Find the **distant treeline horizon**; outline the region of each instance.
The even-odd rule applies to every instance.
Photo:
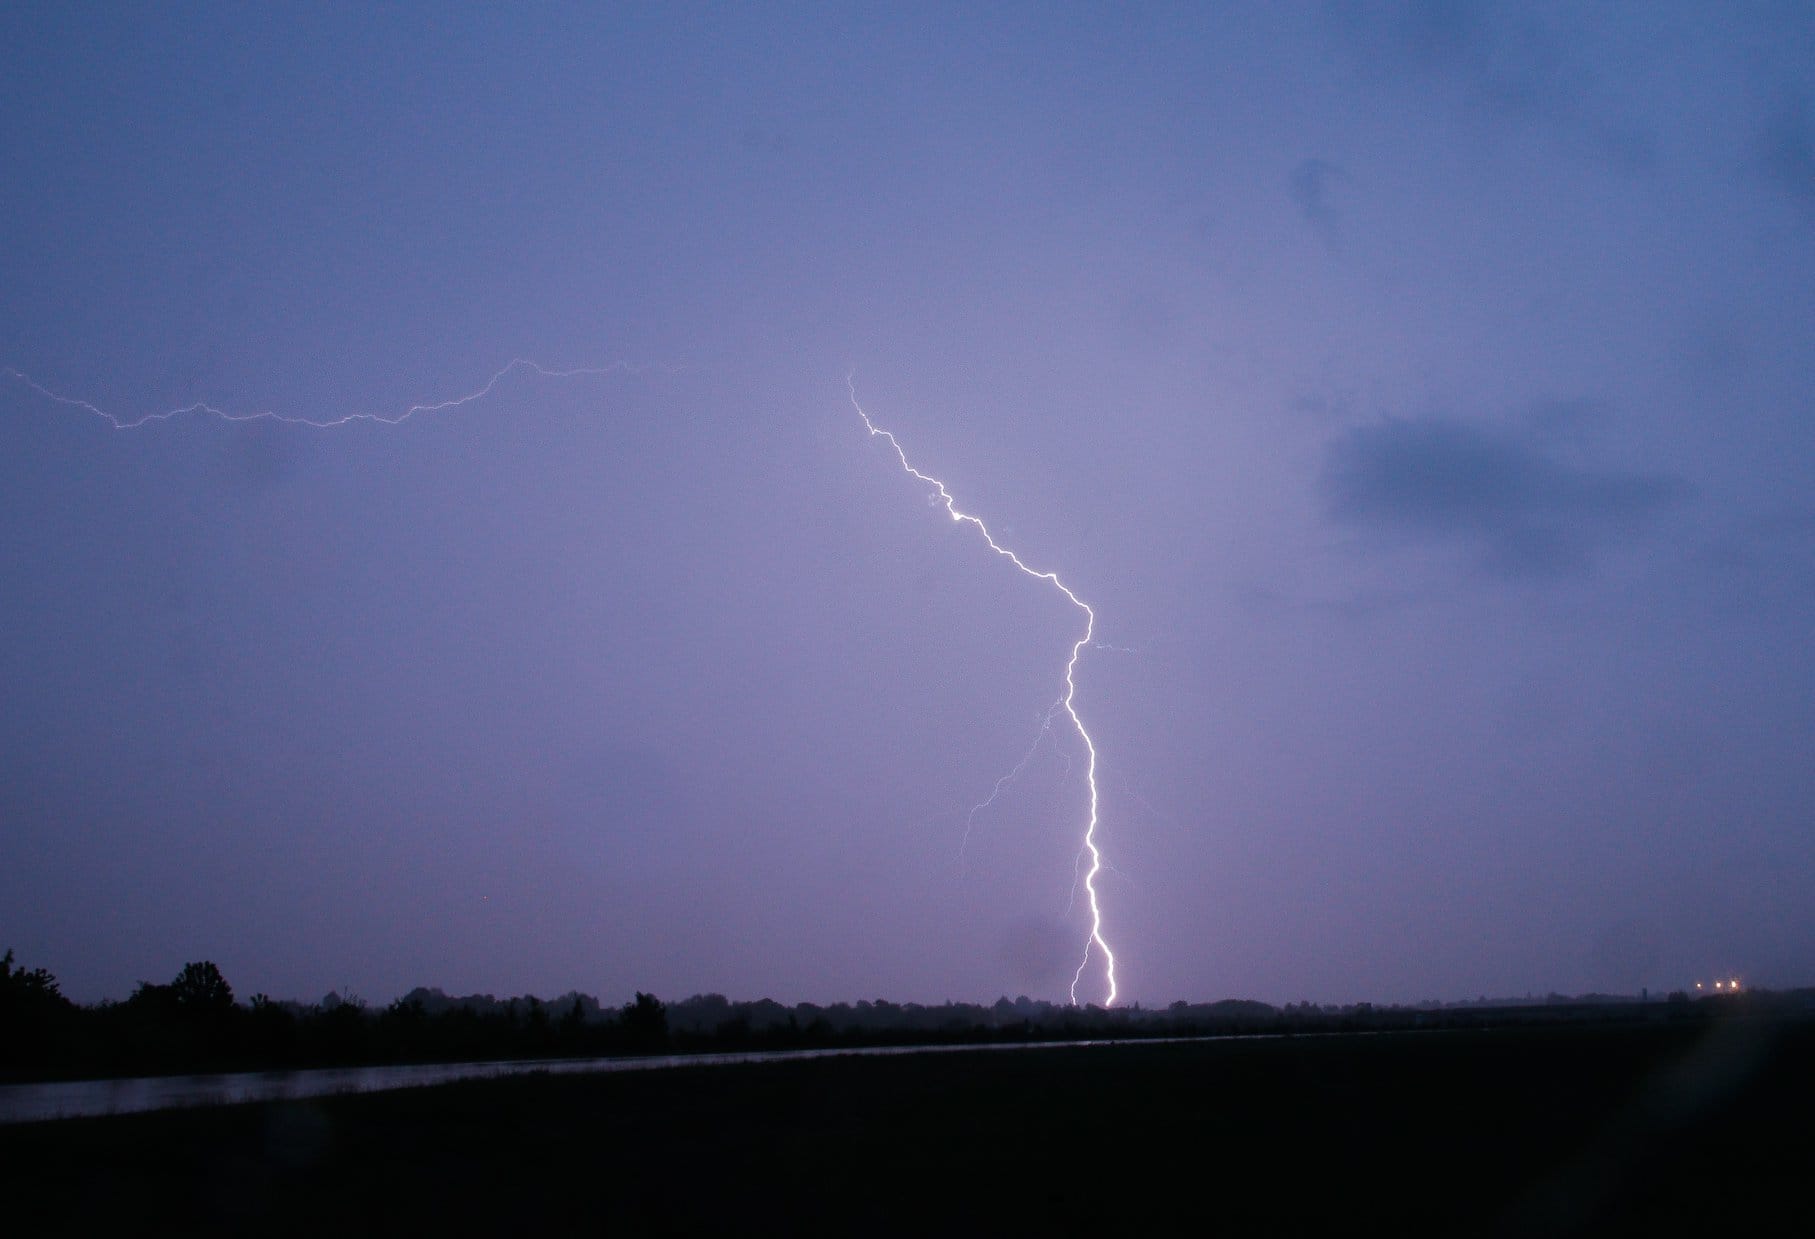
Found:
[[[987,1004],[950,1001],[935,1005],[872,999],[828,1004],[732,1000],[713,992],[666,1003],[646,992],[617,1007],[574,989],[548,1001],[535,996],[450,995],[437,987],[417,987],[380,1009],[332,990],[315,1004],[255,994],[243,1004],[213,961],[191,961],[167,984],[142,982],[126,1000],[80,1005],[66,998],[49,970],[18,967],[10,949],[0,959],[0,1081],[438,1061],[829,1048],[875,1045],[1322,1033],[1585,1020],[1687,1018],[1740,1005],[1805,1012],[1815,1007],[1815,990],[1746,993],[1696,999],[1681,990],[1652,1000],[1598,994],[1444,1004],[1272,1004],[1246,999],[1173,1003],[1163,1008],[1074,1006],[1020,996]]]

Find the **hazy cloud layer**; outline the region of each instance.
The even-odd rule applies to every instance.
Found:
[[[1487,569],[1502,576],[1549,576],[1587,567],[1596,546],[1609,538],[1641,530],[1647,519],[1686,499],[1691,489],[1680,477],[1577,465],[1562,458],[1542,430],[1513,433],[1446,418],[1393,419],[1348,430],[1328,447],[1320,484],[1326,515],[1337,523],[1413,538],[1449,541],[1470,549]]]
[[[1760,166],[1768,182],[1792,199],[1810,219],[1815,219],[1815,123],[1811,122],[1810,109],[1804,101],[1795,101],[1781,106],[1768,117],[1761,133],[1759,150]]]

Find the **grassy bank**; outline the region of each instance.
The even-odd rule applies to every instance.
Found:
[[[1815,1094],[1815,1027],[1735,1019],[1701,1027],[1524,1028],[812,1061],[587,1077],[529,1077],[366,1096],[0,1128],[5,1200],[44,1214],[34,1233],[179,1226],[237,1233],[457,1232],[556,1223],[580,1233],[1063,1229],[1118,1224],[1252,1234],[1315,1221],[1370,1231],[1764,1233],[1803,1206],[1815,1169],[1806,1123]]]

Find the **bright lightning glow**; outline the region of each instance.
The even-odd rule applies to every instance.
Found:
[[[1025,575],[1049,583],[1086,616],[1083,635],[1074,643],[1064,672],[1065,691],[1060,703],[1087,748],[1088,815],[1079,856],[1090,856],[1083,878],[1091,919],[1090,934],[1070,988],[1071,1003],[1077,1004],[1077,990],[1094,951],[1103,955],[1107,994],[1104,1005],[1113,1007],[1117,994],[1114,955],[1102,932],[1102,917],[1095,880],[1105,866],[1095,838],[1099,817],[1099,796],[1096,778],[1097,756],[1095,745],[1075,706],[1075,670],[1082,651],[1094,644],[1095,612],[1054,573],[1036,571],[1021,560],[1016,554],[998,543],[982,520],[957,508],[953,497],[941,481],[914,468],[893,433],[877,426],[858,402],[852,376],[846,376],[851,402],[872,437],[885,438],[893,449],[904,472],[930,487],[953,521],[974,526],[990,549]]]
[[[361,421],[396,426],[419,414],[436,413],[456,408],[485,398],[510,374],[521,369],[546,378],[558,379],[638,371],[643,368],[620,362],[605,366],[554,370],[526,358],[516,358],[494,373],[482,386],[464,395],[433,403],[414,404],[397,414],[355,412],[320,420],[268,411],[241,413],[226,411],[200,401],[182,407],[126,419],[107,412],[89,402],[55,392],[15,368],[7,367],[3,372],[50,401],[85,411],[107,422],[116,430],[133,430],[152,422],[162,422],[194,413],[233,423],[268,421],[317,429],[330,429]]]

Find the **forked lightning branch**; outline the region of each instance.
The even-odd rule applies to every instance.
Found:
[[[1073,592],[1055,573],[1033,570],[1012,551],[998,543],[982,520],[959,509],[943,482],[913,467],[895,435],[874,423],[857,399],[853,377],[847,376],[851,402],[872,437],[886,439],[904,472],[931,488],[952,521],[973,526],[990,549],[1027,576],[1050,584],[1084,615],[1084,630],[1072,647],[1064,672],[1065,691],[1059,702],[1085,746],[1088,809],[1079,858],[1089,857],[1082,876],[1090,915],[1090,930],[1081,960],[1070,987],[1071,1003],[1077,1004],[1077,992],[1094,953],[1102,956],[1106,990],[1105,1006],[1113,1006],[1117,995],[1115,957],[1103,934],[1103,921],[1096,881],[1104,866],[1096,835],[1099,819],[1099,795],[1096,776],[1097,749],[1077,710],[1075,671],[1082,652],[1093,643],[1096,616],[1093,609]]]
[[[943,482],[912,467],[894,434],[877,426],[858,402],[853,381],[847,378],[851,401],[872,437],[886,439],[905,473],[933,489],[952,521],[974,526],[991,551],[1009,561],[1019,572],[1053,587],[1083,614],[1084,630],[1072,646],[1064,671],[1064,692],[1056,708],[1062,708],[1085,746],[1088,804],[1079,857],[1090,916],[1090,929],[1083,955],[1070,986],[1071,1001],[1076,1004],[1078,989],[1095,955],[1101,957],[1106,990],[1105,1006],[1113,1005],[1117,996],[1115,957],[1106,940],[1096,880],[1105,867],[1096,837],[1099,818],[1096,747],[1076,708],[1075,670],[1082,652],[1093,644],[1096,613],[1055,574],[1030,568],[1014,552],[998,543],[982,520],[959,509]],[[485,399],[511,374],[522,372],[554,380],[638,371],[640,367],[618,362],[609,366],[552,369],[519,357],[493,373],[487,381],[470,392],[437,402],[416,404],[394,413],[353,412],[320,419],[268,411],[233,412],[202,402],[130,418],[119,417],[87,401],[56,392],[17,369],[7,368],[2,372],[46,400],[96,417],[116,430],[130,430],[187,416],[201,416],[228,423],[268,422],[324,430],[365,422],[394,427],[419,415],[446,412]]]

